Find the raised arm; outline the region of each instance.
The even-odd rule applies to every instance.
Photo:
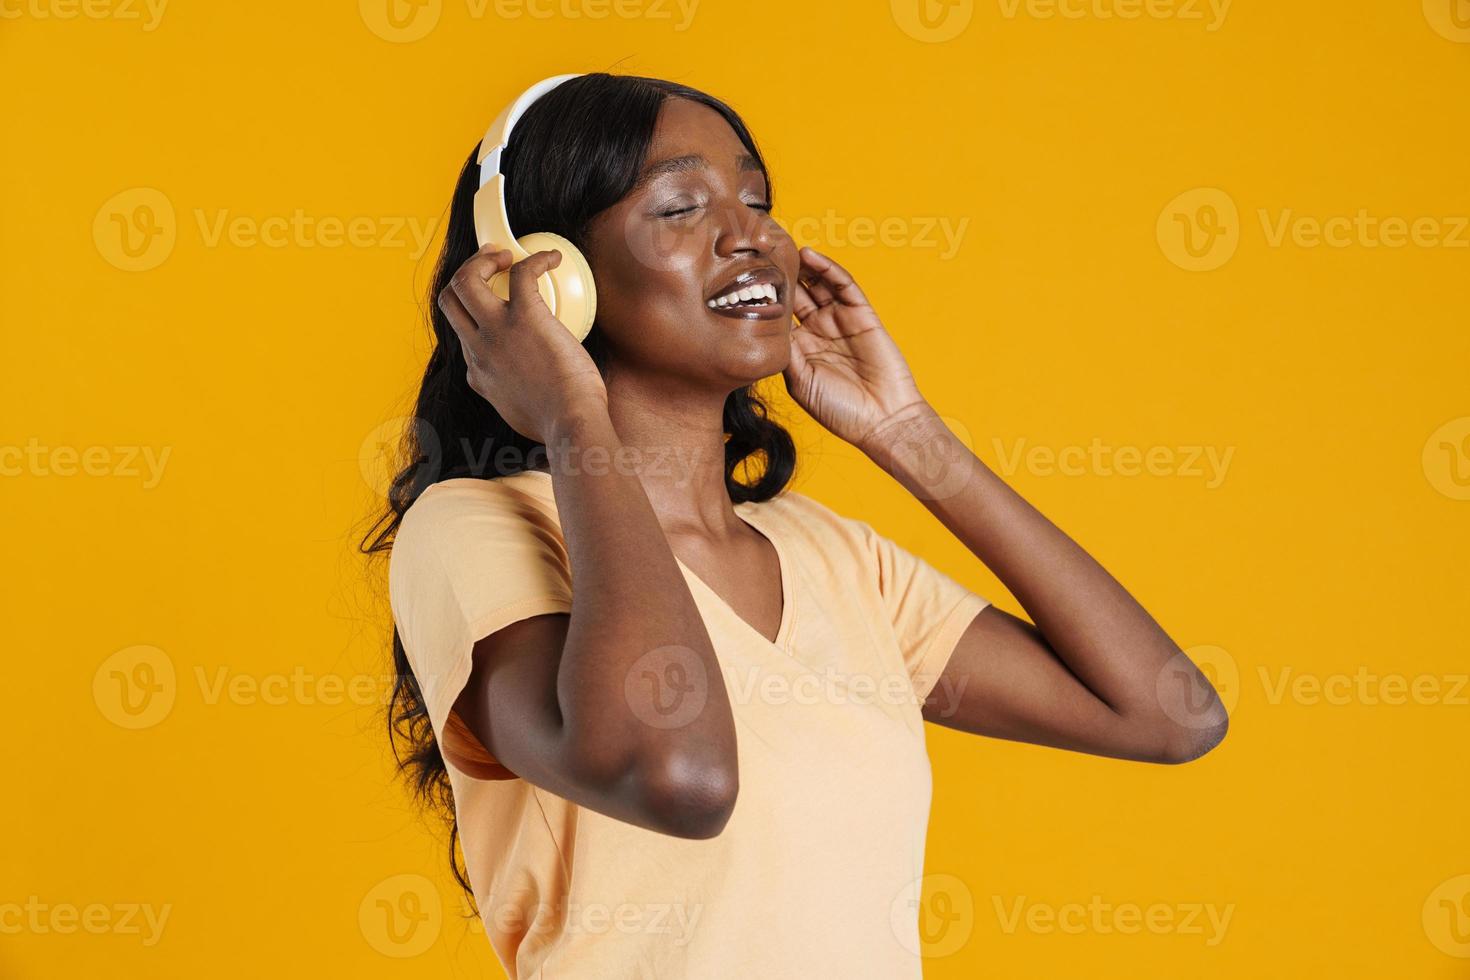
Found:
[[[943,423],[918,390],[904,358],[853,277],[832,259],[805,247],[795,312],[801,324],[792,336],[792,358],[784,377],[793,398],[834,434],[854,444],[919,498],[1015,595],[1035,625],[990,606],[979,612],[960,640],[925,705],[925,718],[959,730],[1121,758],[1174,763],[1199,757],[1224,738],[1228,718],[1213,687],[1133,597],[1096,561],[989,470]]]
[[[877,428],[862,447],[875,462],[907,488],[1000,579],[1036,625],[990,606],[980,612],[963,635],[924,705],[926,719],[957,730],[1114,757],[1162,763],[1183,763],[1205,754],[1223,739],[1229,721],[1213,687],[1132,595],[1091,556],[999,478],[952,433],[927,403],[919,402]]]
[[[591,453],[615,461],[622,446],[608,416],[605,388],[585,350],[554,320],[535,292],[535,277],[554,264],[554,253],[541,252],[513,265],[508,303],[493,295],[483,281],[510,262],[510,254],[482,251],[469,260],[439,302],[462,340],[473,386],[517,429],[547,446],[556,504],[576,588],[570,613],[525,618],[476,641],[471,674],[453,709],[490,753],[513,773],[564,798],[627,822],[681,837],[706,838],[720,833],[732,812],[739,786],[733,716],[713,648],[691,594],[638,477],[624,467],[585,465]],[[681,714],[674,725],[660,723],[658,707],[668,673],[693,680],[702,709]]]

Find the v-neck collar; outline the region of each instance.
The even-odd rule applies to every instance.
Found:
[[[782,594],[782,612],[775,639],[768,638],[738,614],[724,598],[675,555],[675,560],[687,577],[701,588],[750,635],[764,644],[771,645],[789,652],[790,635],[795,617],[793,597],[793,568],[781,539],[769,526],[764,526],[764,517],[755,518],[761,504],[751,501],[745,501],[734,505],[737,516],[771,543],[777,556]],[[552,483],[550,472],[528,469],[521,473],[537,473],[545,477],[548,494]]]
[[[675,560],[691,580],[695,582],[749,634],[768,645],[787,650],[795,613],[793,601],[793,570],[780,537],[772,532],[770,528],[761,526],[764,521],[753,519],[759,504],[747,501],[735,505],[736,514],[750,527],[770,542],[777,556],[782,596],[782,610],[777,632],[774,639],[767,637],[737,613],[727,601],[675,555]]]

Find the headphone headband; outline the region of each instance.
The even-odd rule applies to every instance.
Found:
[[[491,124],[482,140],[477,162],[480,166],[479,186],[484,187],[492,177],[500,173],[502,153],[509,141],[511,133],[516,123],[526,110],[542,96],[566,81],[579,77],[582,73],[556,75],[542,80],[529,87],[508,106]]]
[[[512,233],[505,198],[505,177],[501,170],[503,154],[515,125],[523,113],[542,96],[562,83],[581,75],[564,74],[544,79],[527,88],[493,121],[481,142],[476,161],[480,169],[479,184],[473,198],[473,217],[477,242],[481,248],[491,244],[510,251],[514,261],[524,260],[532,253],[550,248],[561,252],[561,265],[537,277],[537,290],[552,314],[580,341],[586,337],[595,319],[596,303],[595,283],[589,264],[575,245],[560,235],[544,231],[532,231],[518,237]],[[503,299],[509,299],[508,270],[494,275],[487,280],[492,292]]]

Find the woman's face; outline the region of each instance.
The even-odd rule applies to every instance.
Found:
[[[788,361],[792,303],[799,263],[795,242],[770,215],[766,178],[726,120],[707,106],[677,98],[663,103],[640,183],[622,200],[596,217],[591,225],[588,257],[597,285],[597,325],[605,333],[611,354],[610,375],[627,370],[730,391],[784,370]],[[739,306],[712,308],[709,302],[744,286],[757,292]],[[765,283],[774,289],[775,300],[757,307]]]

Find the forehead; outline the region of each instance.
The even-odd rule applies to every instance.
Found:
[[[645,164],[644,182],[658,173],[670,171],[658,165],[681,158],[702,157],[710,167],[723,171],[760,172],[760,168],[726,119],[710,107],[681,98],[670,98],[661,105]],[[686,162],[678,170],[696,169],[699,164]]]

